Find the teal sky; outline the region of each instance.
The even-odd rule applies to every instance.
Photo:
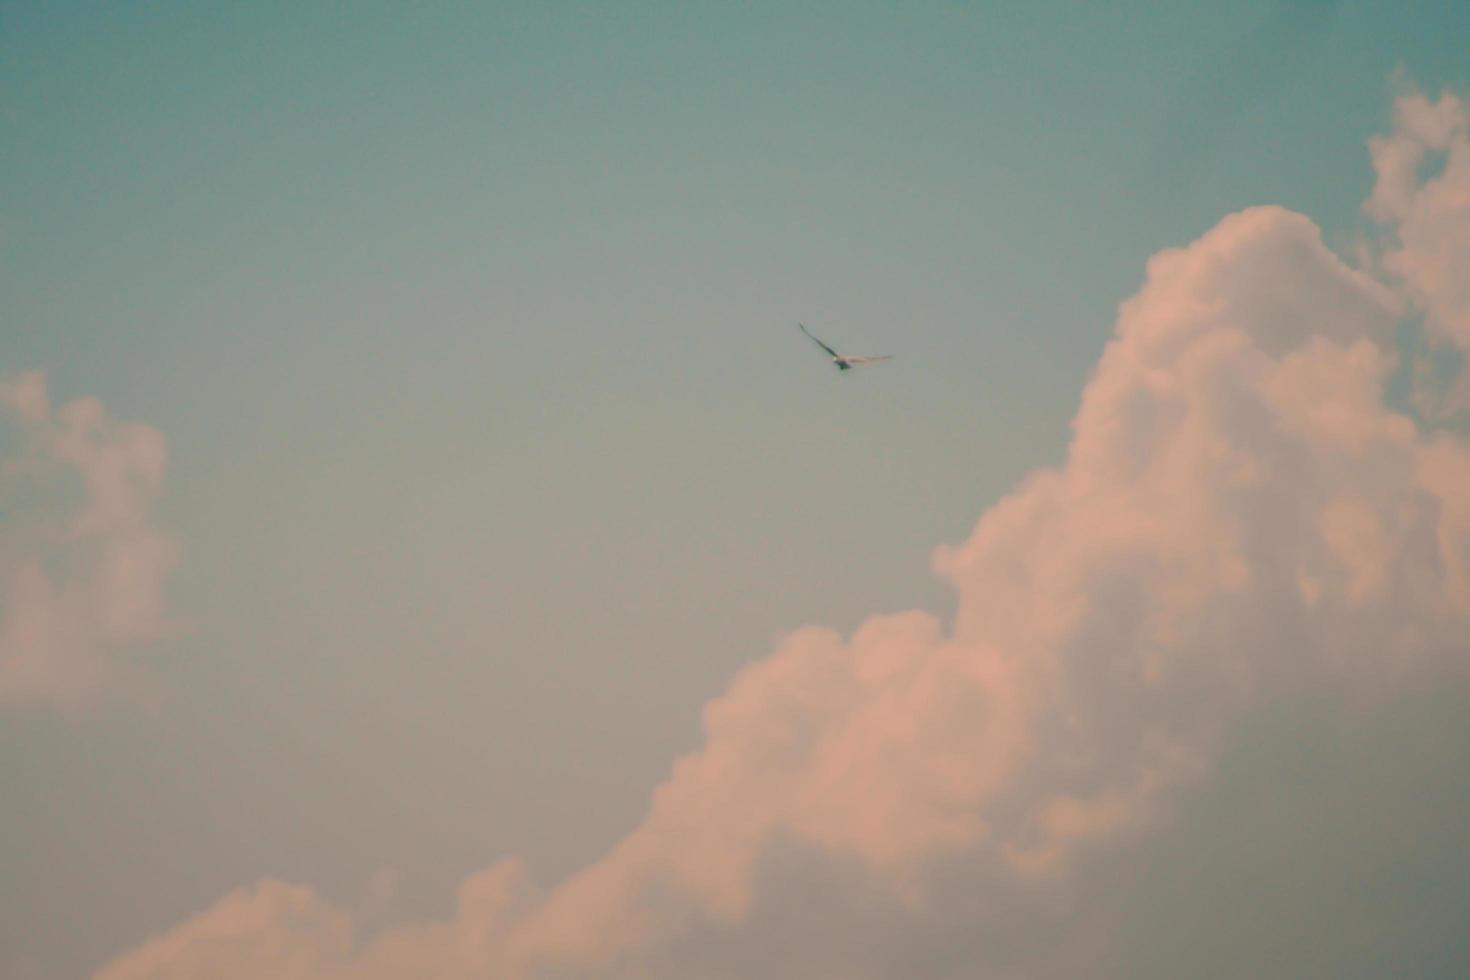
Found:
[[[673,758],[698,743],[698,707],[781,633],[812,622],[850,629],[871,612],[950,603],[927,569],[932,547],[964,538],[978,515],[1030,468],[1059,459],[1080,388],[1152,252],[1193,239],[1228,211],[1269,202],[1309,214],[1348,252],[1372,181],[1365,140],[1383,128],[1396,68],[1428,91],[1470,80],[1470,3],[1241,3],[352,3],[80,3],[0,1],[0,370],[44,369],[57,402],[86,394],[165,433],[171,452],[159,521],[185,548],[169,597],[177,632],[145,655],[168,694],[157,712],[0,714],[0,812],[0,949],[69,978],[264,874],[308,882],[351,906],[383,868],[398,878],[390,918],[443,914],[465,872],[517,853],[551,881],[586,863],[634,825]],[[797,319],[840,348],[896,355],[883,369],[838,376],[795,330]]]

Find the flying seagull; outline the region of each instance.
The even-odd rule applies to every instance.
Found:
[[[799,327],[804,334],[831,356],[833,362],[840,371],[846,371],[856,366],[882,361],[890,359],[892,355],[872,356],[863,356],[841,355],[809,332],[800,322]]]

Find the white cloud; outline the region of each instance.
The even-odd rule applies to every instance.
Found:
[[[30,372],[0,383],[0,422],[6,439],[0,462],[0,507],[5,511],[0,546],[0,705],[78,708],[112,696],[146,694],[147,678],[127,657],[129,651],[160,636],[165,631],[164,586],[178,555],[178,545],[154,526],[152,510],[167,464],[163,435],[148,426],[111,419],[96,399],[81,398],[53,410],[42,373]]]
[[[1116,331],[1083,395],[1065,465],[1034,474],[984,515],[966,543],[937,551],[933,564],[959,597],[952,627],[920,611],[872,618],[847,640],[825,629],[798,630],[706,707],[704,748],[676,764],[641,825],[603,858],[543,896],[528,887],[521,867],[507,862],[467,882],[455,918],[352,947],[333,910],[308,894],[291,892],[310,928],[275,913],[249,918],[257,975],[304,977],[1080,976],[1106,955],[1120,912],[1105,900],[1124,878],[1098,869],[1166,826],[1171,807],[1204,781],[1243,718],[1285,698],[1327,690],[1360,705],[1393,698],[1470,665],[1470,445],[1448,433],[1428,433],[1384,403],[1399,301],[1393,290],[1333,256],[1309,220],[1278,208],[1256,208],[1228,217],[1195,243],[1153,257],[1143,289],[1121,307]],[[1382,180],[1373,206],[1402,236],[1408,297],[1453,332],[1459,292],[1415,268],[1424,254],[1470,269],[1470,211],[1423,207],[1402,152],[1373,145]],[[101,980],[230,975],[243,899],[238,895],[106,967]],[[1401,104],[1394,132],[1432,146],[1463,137],[1463,120],[1442,108]]]

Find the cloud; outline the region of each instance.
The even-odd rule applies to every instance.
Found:
[[[1381,260],[1387,271],[1398,279],[1426,320],[1429,340],[1457,352],[1457,369],[1470,351],[1470,275],[1466,272],[1470,246],[1470,104],[1448,89],[1432,100],[1419,91],[1405,90],[1396,101],[1392,132],[1371,140],[1370,149],[1377,181],[1365,209],[1369,216],[1386,225],[1387,239]],[[1418,370],[1420,407],[1433,417],[1470,409],[1470,372],[1458,370],[1448,378],[1437,376],[1427,364]]]
[[[270,977],[279,980],[302,980],[329,975],[349,954],[353,929],[349,916],[322,903],[307,889],[268,879],[251,888],[229,894],[208,911],[190,920],[173,934],[132,955],[121,970],[104,971],[105,975],[248,980]]]
[[[1385,403],[1395,326],[1406,301],[1432,317],[1454,312],[1457,294],[1407,274],[1387,284],[1343,263],[1304,216],[1267,206],[1229,216],[1195,242],[1153,256],[1142,289],[1120,307],[1115,333],[1085,390],[1064,465],[1035,473],[983,516],[966,542],[936,551],[933,567],[958,596],[951,625],[919,611],[871,618],[849,639],[825,629],[797,630],[704,708],[704,747],[676,763],[639,826],[600,860],[543,894],[512,861],[468,879],[453,918],[353,944],[337,912],[308,892],[241,893],[105,967],[98,980],[222,976],[247,949],[260,975],[324,978],[451,977],[1027,977],[1179,975],[1179,963],[1136,939],[1139,909],[1172,907],[1167,875],[1140,883],[1137,868],[1170,848],[1206,848],[1217,829],[1188,805],[1217,783],[1254,718],[1324,694],[1352,720],[1408,702],[1427,687],[1465,691],[1470,655],[1470,444],[1450,433],[1426,430]],[[1381,214],[1400,242],[1420,240],[1406,229],[1433,222],[1432,253],[1447,262],[1470,230],[1465,210],[1451,226],[1390,188]],[[1425,114],[1401,100],[1396,131],[1442,135],[1442,109]],[[1333,975],[1284,968],[1263,939],[1251,975]],[[1268,818],[1257,828],[1265,839],[1300,826]],[[1226,875],[1230,863],[1200,862],[1201,874]],[[1194,963],[1198,975],[1234,974]],[[1373,772],[1403,769],[1393,756]],[[276,909],[286,902],[308,927]]]
[[[129,651],[158,637],[165,631],[164,586],[180,552],[176,543],[155,527],[151,511],[167,466],[163,435],[145,425],[111,419],[97,400],[83,397],[53,410],[42,373],[30,372],[0,383],[0,507],[4,514],[0,540],[0,705],[76,709],[113,696],[147,694],[147,680],[137,665],[126,658]]]

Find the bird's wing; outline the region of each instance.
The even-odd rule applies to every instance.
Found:
[[[802,332],[806,334],[810,339],[835,359],[841,357],[837,352],[818,339],[807,330],[800,322],[798,325]]]
[[[868,364],[885,361],[892,358],[892,355],[883,355],[881,356],[849,356],[842,358],[847,362],[854,365]]]

